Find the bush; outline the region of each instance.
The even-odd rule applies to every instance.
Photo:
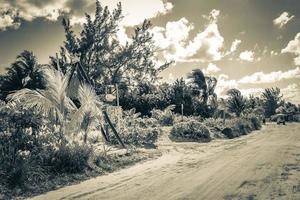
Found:
[[[163,126],[169,126],[173,125],[175,118],[175,114],[171,111],[176,107],[172,105],[170,106],[169,106],[165,109],[163,111],[158,109],[153,109],[151,112],[151,117],[159,121],[159,123]]]
[[[210,132],[207,128],[206,126],[202,125],[202,123],[193,120],[186,122],[182,122],[174,125],[171,131],[171,138],[180,141],[180,140],[185,141],[206,142],[207,142],[211,141]]]
[[[128,110],[133,109],[133,108],[143,116],[150,116],[153,109],[162,109],[166,108],[169,104],[169,103],[164,97],[162,94],[134,94],[130,93],[120,97],[120,105],[121,105],[123,109]]]
[[[85,145],[73,144],[69,144],[71,145],[62,146],[56,151],[54,151],[52,156],[49,158],[53,158],[50,161],[50,165],[55,172],[66,173],[73,173],[82,172],[88,165],[88,161],[92,153],[92,149],[89,146]]]
[[[203,122],[204,118],[200,116],[184,116],[177,114],[175,115],[174,124],[175,124],[179,123],[184,122],[194,121]]]
[[[219,118],[215,119],[216,118],[208,118],[204,120],[203,123],[206,126],[214,129],[218,131],[222,130],[224,127],[224,120]]]
[[[160,130],[159,128],[146,128],[134,127],[130,127],[125,129],[124,129],[120,132],[120,136],[122,140],[125,144],[128,144],[138,146],[147,146],[152,145],[157,141]],[[118,144],[118,140],[117,139],[113,134],[110,138],[112,144]]]
[[[260,119],[258,117],[254,116],[250,116],[247,118],[249,118],[252,124],[252,128],[253,126],[254,130],[258,130],[262,127],[261,123],[262,123]]]
[[[153,118],[149,118],[147,117],[141,118],[139,113],[135,113],[135,109],[133,109],[129,111],[123,112],[123,116],[120,120],[120,124],[119,131],[118,131],[123,142],[126,144],[138,146],[147,146],[152,145],[157,141],[160,130],[158,120],[157,120]],[[110,134],[110,142],[113,144],[117,144],[119,143],[117,139],[114,134]],[[117,124],[115,121],[117,120],[113,120],[113,124]],[[111,117],[112,120],[115,117]]]
[[[261,122],[259,118],[254,115],[249,115],[240,118],[236,118],[228,120],[225,121],[225,127],[222,131],[222,133],[231,139],[235,137],[239,137],[240,135],[244,135],[249,133],[254,130],[257,130],[261,128]]]
[[[31,159],[32,153],[42,145],[39,139],[39,134],[42,126],[42,119],[40,115],[34,114],[32,110],[27,110],[20,107],[9,104],[1,103],[0,112],[0,171],[6,175],[0,178],[0,185],[7,183],[9,187],[13,188],[17,186],[23,186],[34,169],[32,169],[32,164],[33,160]]]

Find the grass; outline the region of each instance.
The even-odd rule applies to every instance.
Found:
[[[113,153],[106,155],[98,155],[93,157],[93,161],[94,165],[87,166],[82,172],[72,173],[48,173],[44,175],[42,180],[38,183],[34,184],[24,187],[15,187],[14,189],[10,189],[4,185],[0,183],[0,199],[23,199],[34,196],[53,190],[58,189],[65,186],[76,184],[88,179],[109,173],[131,166],[138,162],[144,161],[150,159],[160,156],[160,154],[157,150],[151,151],[141,151],[137,149],[130,151],[122,151],[117,153]]]

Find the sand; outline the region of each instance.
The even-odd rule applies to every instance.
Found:
[[[134,166],[113,173],[88,180],[76,185],[69,186],[32,198],[36,200],[41,199],[46,200],[64,199],[139,200],[143,199],[156,200],[180,199],[191,200],[246,199],[300,199],[300,124],[293,123],[285,126],[281,125],[271,124],[264,126],[262,130],[254,132],[246,136],[231,140],[215,140],[210,143],[175,143],[170,141],[165,133],[158,142],[159,150],[163,152],[162,156],[156,159],[141,163],[139,163]]]

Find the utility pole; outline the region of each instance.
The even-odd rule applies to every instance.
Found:
[[[184,103],[183,105],[184,101],[184,87],[182,87],[182,95],[181,108],[181,121],[183,122],[184,106]]]

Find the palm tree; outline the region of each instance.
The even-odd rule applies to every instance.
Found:
[[[7,68],[7,72],[6,74],[2,76],[0,86],[1,95],[0,97],[3,101],[4,100],[6,99],[7,95],[13,91],[22,89],[24,88],[35,89],[37,88],[42,89],[46,86],[45,85],[41,71],[40,72],[41,65],[39,65],[36,58],[32,52],[26,50],[21,53],[21,54],[17,56],[17,58],[15,62],[11,64],[10,68]]]
[[[193,94],[196,96],[200,97],[203,103],[206,104],[208,99],[207,88],[206,80],[204,75],[202,71],[200,69],[196,69],[192,71],[191,74],[188,75],[188,78],[191,79],[190,85],[192,88]]]
[[[217,93],[216,95],[215,90],[217,83],[217,79],[215,77],[209,76],[207,76],[205,77],[206,81],[207,89],[206,94],[207,92],[208,99],[207,103],[210,108],[212,109],[216,109],[218,105],[217,100]]]
[[[102,114],[102,109],[101,109],[103,105],[99,98],[96,94],[93,88],[90,86],[83,84],[84,85],[80,85],[78,92],[78,99],[81,105],[80,106],[72,115],[70,124],[76,132],[80,131],[80,130],[84,131],[84,143],[86,143],[90,126],[92,122],[98,120],[98,123],[99,122],[103,121]],[[77,127],[77,131],[76,130]]]
[[[45,90],[39,89],[33,90],[25,88],[14,93],[8,96],[8,99],[20,102],[26,107],[31,108],[35,108],[44,115],[48,115],[48,119],[52,120],[54,124],[59,126],[59,140],[63,145],[66,141],[66,137],[72,131],[78,132],[75,125],[79,123],[84,130],[85,134],[84,138],[84,142],[86,142],[88,128],[92,120],[99,116],[101,112],[101,104],[94,91],[88,86],[82,84],[79,88],[79,95],[78,97],[81,105],[78,109],[70,98],[69,98],[67,94],[70,77],[68,73],[65,75],[60,71],[44,67],[43,72],[47,84]]]
[[[262,98],[264,103],[265,115],[267,117],[269,117],[275,114],[276,112],[276,110],[279,106],[280,100],[281,102],[282,95],[280,95],[280,89],[278,88],[267,88],[262,94]]]
[[[245,110],[247,106],[246,107],[247,102],[245,98],[244,98],[239,90],[235,89],[230,89],[227,93],[227,94],[229,97],[227,101],[227,106],[229,111],[236,114],[237,117],[240,117],[241,113]]]

